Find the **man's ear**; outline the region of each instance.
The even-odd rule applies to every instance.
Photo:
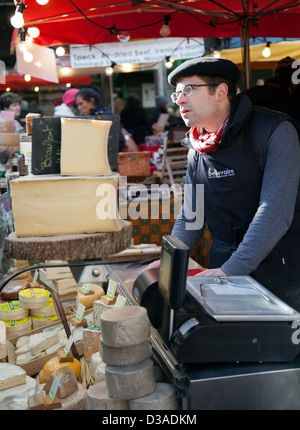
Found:
[[[217,87],[216,92],[217,99],[220,103],[221,102],[228,96],[228,87],[226,83],[222,83]]]

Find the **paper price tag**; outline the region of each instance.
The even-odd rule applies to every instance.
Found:
[[[74,338],[73,335],[71,335],[68,340],[63,351],[64,351],[65,356],[67,356],[69,352],[73,342],[74,342]]]
[[[121,307],[125,306],[126,300],[126,298],[120,295],[118,295],[116,302],[114,307]]]
[[[84,283],[82,286],[82,290],[87,293],[89,293],[90,287],[91,287],[91,283]]]
[[[51,401],[53,403],[54,400],[59,386],[59,381],[57,377],[58,376],[54,376],[53,382],[50,389],[49,394],[48,394]]]
[[[80,303],[77,309],[77,311],[75,317],[79,322],[81,322],[84,314],[85,308],[85,306],[81,303]]]
[[[36,269],[35,271],[32,282],[33,284],[34,285],[35,285],[38,277],[38,272]]]
[[[115,281],[111,279],[109,281],[107,292],[107,294],[106,294],[109,298],[114,299],[116,289],[117,285],[116,281]]]
[[[39,390],[40,385],[39,380],[39,376],[36,377],[36,382],[34,394],[34,400],[35,404],[37,402],[37,398]]]

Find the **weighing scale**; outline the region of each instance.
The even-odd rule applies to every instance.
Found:
[[[162,245],[161,268],[143,271],[134,282],[132,294],[137,303],[147,308],[150,320],[188,377],[189,381],[189,409],[300,409],[300,333],[297,339],[297,331],[300,326],[300,314],[286,304],[249,276],[188,276],[187,261],[188,255],[185,245],[170,236],[164,236]],[[180,269],[183,276],[174,276]]]

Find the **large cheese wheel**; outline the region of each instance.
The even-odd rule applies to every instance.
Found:
[[[146,341],[150,336],[150,326],[147,311],[144,307],[138,306],[127,306],[123,307],[119,307],[108,310],[102,313],[100,319],[102,340],[106,345],[114,347],[119,347],[136,345]]]
[[[58,357],[54,357],[52,358],[46,362],[42,370],[43,370],[41,377],[47,381],[54,372],[63,366],[68,365],[74,373],[77,379],[80,375],[81,371],[81,365],[80,361],[75,358],[72,362],[59,362]]]

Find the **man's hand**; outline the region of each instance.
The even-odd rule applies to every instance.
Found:
[[[227,276],[227,275],[222,269],[218,268],[214,269],[208,269],[198,273],[194,276]]]

